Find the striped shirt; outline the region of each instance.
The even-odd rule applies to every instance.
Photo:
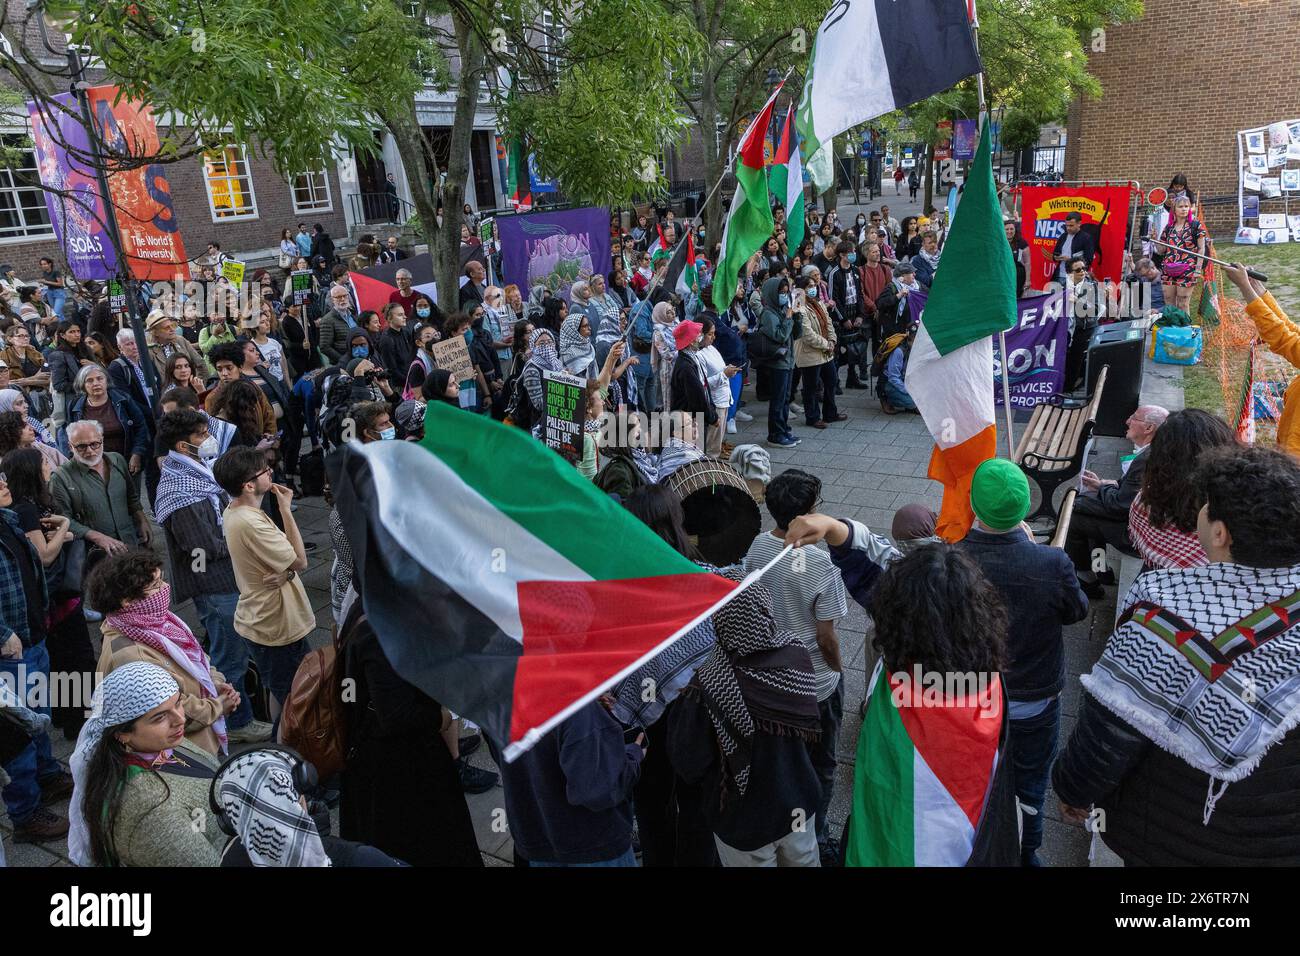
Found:
[[[847,615],[847,594],[842,578],[826,550],[819,546],[806,546],[786,557],[765,574],[762,580],[772,593],[772,613],[779,629],[789,631],[802,641],[812,657],[818,701],[822,701],[834,694],[841,675],[829,667],[817,642],[817,621],[836,621]],[[746,572],[763,567],[784,548],[784,540],[764,531],[755,539],[743,561]]]

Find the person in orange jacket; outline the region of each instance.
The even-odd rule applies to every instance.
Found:
[[[1260,335],[1271,351],[1300,370],[1300,327],[1291,321],[1262,282],[1249,278],[1244,265],[1232,264],[1223,270],[1242,293],[1248,315],[1254,322]],[[1300,459],[1300,376],[1296,376],[1286,390],[1277,429],[1277,444],[1280,449]]]

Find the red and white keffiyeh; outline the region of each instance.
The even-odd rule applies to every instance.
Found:
[[[1203,566],[1209,563],[1208,556],[1202,547],[1195,531],[1185,532],[1173,527],[1157,527],[1151,523],[1149,510],[1138,493],[1130,507],[1128,525],[1129,534],[1134,548],[1150,567],[1165,569],[1179,569]]]

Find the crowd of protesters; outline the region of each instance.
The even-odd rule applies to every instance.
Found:
[[[364,310],[325,230],[283,231],[279,271],[253,271],[250,296],[217,277],[224,255],[213,242],[188,292],[145,288],[143,342],[90,282],[70,291],[51,262],[33,287],[4,274],[0,395],[0,668],[0,754],[14,842],[62,842],[78,865],[482,865],[466,797],[500,785],[518,866],[819,866],[844,862],[829,820],[846,699],[839,635],[850,597],[874,619],[871,654],[888,673],[979,663],[1004,683],[1022,865],[1038,866],[1049,779],[1070,823],[1108,814],[1107,842],[1129,863],[1300,863],[1300,844],[1283,821],[1300,783],[1300,627],[1290,626],[1300,588],[1300,463],[1283,453],[1241,446],[1225,423],[1205,412],[1139,408],[1128,422],[1133,449],[1117,479],[1087,473],[1065,550],[1040,545],[1026,524],[1030,487],[1019,467],[997,458],[979,467],[969,493],[976,524],[956,545],[935,537],[935,516],[917,504],[900,509],[889,535],[823,513],[820,480],[795,466],[767,481],[763,499],[773,523],[731,568],[705,567],[737,581],[793,543],[803,559],[786,563],[498,773],[469,762],[484,736],[394,671],[356,597],[350,548],[336,511],[331,514],[331,609],[342,675],[353,680],[344,767],[328,777],[273,742],[317,620],[302,578],[312,550],[295,521],[296,496],[326,494],[323,455],[341,443],[420,440],[431,401],[543,435],[545,373],[567,373],[585,383],[585,442],[571,464],[682,554],[703,563],[665,479],[688,462],[733,451],[725,439],[765,401],[769,446],[799,445],[789,414],[816,430],[846,419],[835,399],[846,389],[875,389],[884,414],[916,412],[905,374],[916,327],[907,293],[931,286],[943,256],[944,216],[892,218],[887,205],[845,222],[810,211],[796,248],[779,206],[771,239],[748,262],[724,311],[712,307],[717,243],[669,211],[614,225],[611,268],[559,290],[490,284],[482,261],[468,262],[450,312],[416,289],[404,268],[383,311]],[[1107,544],[1146,563],[1119,624],[1084,686],[1081,716],[1066,748],[1058,748],[1066,675],[1063,627],[1082,619],[1114,575],[1095,558]],[[26,701],[27,682],[52,673],[99,675],[98,704]],[[676,426],[664,440],[609,443],[596,434],[604,413],[667,416]],[[683,297],[664,280],[685,229],[695,229],[698,285]],[[1065,286],[1087,281],[1086,243],[1068,238],[1059,260]],[[440,368],[437,343],[462,336],[471,367]],[[1152,620],[1184,624],[1207,664],[1153,627]],[[1235,270],[1255,313],[1274,315],[1272,295]],[[53,757],[51,734],[77,741],[68,770]],[[1235,626],[1266,637],[1245,647],[1216,639]],[[1193,242],[1182,198],[1174,198],[1173,233]],[[400,262],[395,242],[358,252]],[[192,600],[201,635],[176,613]],[[1015,228],[1008,228],[1009,253],[1024,266]],[[310,291],[293,288],[293,272],[310,273]]]

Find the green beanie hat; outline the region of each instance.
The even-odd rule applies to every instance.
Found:
[[[972,510],[982,523],[992,529],[1000,531],[1008,530],[1019,524],[1027,515],[1030,505],[1030,493],[1027,479],[1018,465],[1006,459],[994,458],[985,461],[977,468],[972,478],[971,493]]]

